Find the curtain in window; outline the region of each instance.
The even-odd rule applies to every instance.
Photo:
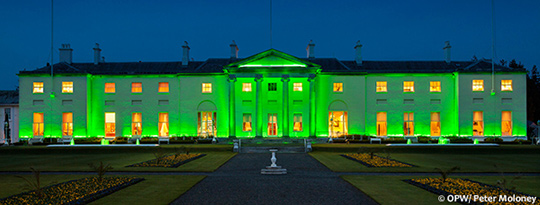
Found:
[[[414,134],[414,120],[413,113],[404,113],[404,127],[403,125],[404,131],[404,135],[409,136],[415,135]]]
[[[73,134],[73,114],[71,113],[63,113],[62,119],[63,117],[62,130],[62,135],[65,136],[72,136]]]
[[[431,136],[439,136],[441,135],[440,118],[440,113],[438,112],[432,112],[431,115]]]
[[[511,111],[503,111],[502,114],[501,135],[504,136],[511,136],[512,134],[512,122]]]
[[[169,120],[168,113],[159,113],[159,136],[169,136]]]
[[[252,122],[251,115],[252,114],[244,114],[243,117],[243,131],[252,131],[252,127],[251,122]]]
[[[482,136],[484,135],[484,131],[483,129],[484,125],[483,120],[483,112],[481,111],[477,111],[473,112],[473,135],[476,136]]]
[[[294,123],[293,127],[293,131],[302,131],[302,115],[300,114],[295,114],[294,117],[293,121]]]
[[[34,120],[33,127],[33,132],[34,136],[43,136],[44,134],[44,114],[42,113],[34,113],[33,120]]]
[[[377,136],[386,136],[387,134],[387,117],[386,112],[377,112]]]
[[[132,113],[132,135],[141,135],[142,133],[142,113]]]

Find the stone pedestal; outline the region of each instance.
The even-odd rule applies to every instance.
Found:
[[[266,166],[266,169],[261,169],[261,174],[287,174],[287,170],[276,164],[277,159],[275,155],[275,152],[279,151],[276,149],[271,149],[268,151],[272,152],[272,155],[271,160],[272,164],[270,166]]]

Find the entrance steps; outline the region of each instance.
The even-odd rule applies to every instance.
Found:
[[[240,153],[270,153],[269,149],[277,149],[279,150],[275,153],[304,153],[306,152],[304,147],[302,146],[293,146],[295,147],[285,146],[280,147],[278,146],[255,146],[251,147],[247,146],[242,146],[240,149]]]

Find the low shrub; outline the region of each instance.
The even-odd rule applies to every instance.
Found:
[[[503,139],[499,137],[488,137],[484,139],[484,142],[491,143],[499,143],[503,142]]]
[[[101,143],[102,138],[98,137],[88,137],[86,138],[74,138],[75,144],[97,144]]]

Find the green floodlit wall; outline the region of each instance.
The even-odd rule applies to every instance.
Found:
[[[404,119],[404,112],[414,112],[414,135],[419,136],[430,136],[431,112],[440,112],[441,120],[441,136],[455,135],[458,129],[456,120],[457,110],[453,108],[456,101],[454,81],[455,79],[453,73],[445,74],[438,73],[436,74],[371,74],[367,76],[366,85],[366,134],[376,136],[376,112],[387,112],[388,137],[404,135],[403,127]],[[414,81],[414,92],[403,93],[403,81]],[[387,92],[376,92],[376,81],[387,81]],[[441,92],[430,92],[430,81],[441,81]],[[377,100],[386,100],[387,104],[381,103],[377,104]],[[415,102],[409,104],[404,102],[411,99]],[[440,104],[436,103],[440,99]]]
[[[158,136],[158,119],[160,111],[169,113],[169,133],[172,135],[179,132],[179,112],[178,108],[179,100],[179,81],[176,75],[150,75],[118,76],[114,76],[93,76],[91,86],[92,95],[88,106],[91,107],[90,124],[91,129],[88,136],[95,137],[103,137],[105,134],[104,125],[105,127],[105,112],[115,112],[116,116],[116,136],[131,136],[132,113],[137,112],[142,112],[142,136]],[[131,82],[142,82],[142,93],[131,93]],[[158,93],[158,82],[169,82],[169,93]],[[105,83],[115,83],[116,93],[105,93]],[[158,105],[159,100],[168,100],[168,105]],[[139,100],[143,103],[140,106],[133,102]]]
[[[33,137],[33,112],[40,112],[44,114],[44,137],[58,138],[62,136],[61,126],[62,122],[62,112],[72,112],[74,125],[73,136],[80,137],[87,136],[87,91],[86,86],[88,77],[86,75],[72,76],[65,76],[59,75],[54,78],[54,91],[52,88],[52,78],[46,75],[40,76],[19,76],[19,136],[21,138],[29,138]],[[74,85],[74,93],[62,93],[62,81],[72,81]],[[33,82],[44,82],[44,94],[33,94]],[[53,90],[55,94],[53,98],[50,94]]]
[[[495,95],[491,95],[492,80],[490,73],[459,73],[459,92],[460,96],[459,105],[459,130],[458,135],[467,137],[473,135],[473,131],[472,124],[474,111],[482,111],[484,118],[484,128],[485,136],[501,136],[501,117],[502,111],[512,111],[512,121],[513,125],[512,136],[526,136],[526,77],[524,73],[497,73],[495,76]],[[472,91],[472,80],[484,80],[484,91]],[[512,80],[513,84],[513,91],[505,91],[501,92],[501,80]],[[478,100],[474,103],[474,98],[484,101],[479,103]],[[510,99],[511,103],[508,100],[503,103],[503,98]]]

